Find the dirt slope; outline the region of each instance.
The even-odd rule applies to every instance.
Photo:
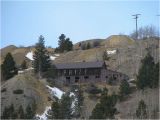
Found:
[[[135,41],[129,37],[125,35],[112,35],[105,40],[107,41],[103,41],[101,44],[106,46],[107,47],[124,47],[132,45],[136,42]]]
[[[30,64],[30,62],[25,56],[28,52],[33,51],[35,50],[34,46],[30,47],[18,47],[11,45],[9,46],[8,46],[4,48],[3,48],[0,50],[1,54],[0,64],[2,64],[3,61],[7,53],[10,52],[12,55],[15,61],[18,66],[22,64],[21,63],[25,60],[29,63],[27,64]],[[52,48],[48,48],[46,49],[50,52],[48,53],[53,53],[54,51],[54,49]]]
[[[55,60],[56,63],[59,63],[64,62],[62,63],[73,62],[92,61],[97,61],[97,60],[101,61],[103,57],[103,53],[107,51],[114,50],[118,51],[115,53],[117,54],[107,55],[111,58],[110,59],[106,61],[106,62],[110,69],[116,70],[123,73],[128,75],[131,78],[136,78],[139,68],[141,64],[141,58],[142,60],[145,56],[147,52],[147,48],[150,51],[155,60],[155,62],[158,62],[159,58],[158,59],[159,54],[158,43],[159,45],[159,40],[155,39],[149,39],[137,41],[135,41],[131,39],[126,36],[112,36],[108,38],[108,41],[103,41],[103,44],[106,44],[98,48],[94,48],[86,50],[76,50],[61,54],[61,56],[56,59]]]
[[[153,119],[153,115],[156,119],[158,118],[158,114],[157,112],[155,113],[154,111],[158,111],[159,109],[159,95],[158,97],[159,92],[159,88],[155,88],[157,89],[146,89],[143,91],[137,91],[129,95],[131,96],[126,100],[122,102],[117,103],[116,107],[117,109],[120,113],[120,114],[116,116],[118,116],[122,119],[126,119],[129,118],[131,119],[136,118],[136,109],[138,108],[138,104],[141,99],[145,102],[147,106],[147,110],[148,118]]]
[[[3,112],[4,107],[10,105],[12,102],[17,110],[20,104],[21,105],[25,108],[28,104],[32,104],[35,100],[36,102],[37,108],[37,112],[39,113],[43,112],[44,109],[47,104],[49,104],[48,99],[49,94],[44,84],[40,83],[42,82],[40,81],[34,77],[34,75],[30,72],[26,72],[28,73],[20,74],[8,80],[3,84],[1,86],[1,107]],[[14,90],[18,90],[17,89],[23,90],[23,93],[21,94],[17,94],[13,93]],[[6,89],[7,90],[3,92],[4,89]]]
[[[105,39],[94,39],[83,41],[81,41],[74,45],[74,50],[69,52],[63,53],[57,58],[56,58],[54,62],[59,63],[75,62],[90,61],[101,61],[103,58],[103,53],[109,50],[117,50],[116,54],[110,55],[109,54],[110,59],[106,62],[109,67],[110,68],[126,74],[131,78],[135,78],[136,75],[141,64],[141,59],[146,55],[147,51],[147,49],[149,49],[156,62],[158,61],[158,50],[159,40],[155,39],[156,38],[151,38],[144,40],[135,41],[129,37],[125,35],[113,35]],[[34,47],[24,47],[18,48],[14,46],[11,46],[4,48],[0,51],[4,53],[1,57],[2,62],[4,58],[4,55],[9,51],[11,52],[17,64],[20,65],[25,58],[26,53],[30,51],[34,51]],[[100,46],[95,48],[93,48],[86,50],[81,50],[79,46],[78,48],[79,43],[86,43],[90,42],[92,45],[94,41],[98,41],[100,42]],[[48,49],[51,54],[55,53],[53,48],[48,48]],[[27,62],[31,62],[29,61],[27,60]]]

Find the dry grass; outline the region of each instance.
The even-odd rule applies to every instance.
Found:
[[[123,119],[131,119],[136,118],[135,113],[138,106],[139,101],[142,99],[144,100],[147,106],[147,108],[148,118],[153,119],[154,119],[155,115],[153,118],[153,112],[154,110],[158,110],[159,108],[159,90],[158,88],[156,89],[147,89],[143,91],[137,91],[132,94],[131,94],[129,98],[123,102],[119,102],[116,106],[119,112],[120,112],[119,117]],[[158,113],[155,114],[158,116]]]
[[[135,42],[135,41],[127,36],[123,35],[113,35],[109,37],[108,36],[107,40],[102,43],[103,44],[107,46],[108,47],[124,47],[129,45],[133,45]]]
[[[50,104],[48,101],[48,98],[49,94],[45,86],[41,81],[37,79],[30,73],[24,73],[26,74],[22,74],[18,75],[7,81],[1,86],[1,89],[6,88],[7,90],[7,91],[2,93],[1,96],[3,98],[2,101],[2,111],[4,107],[10,105],[12,102],[17,110],[20,104],[21,105],[25,108],[29,103],[31,105],[35,100],[37,107],[37,113],[42,113],[44,111],[45,107],[46,106]],[[13,94],[13,91],[19,89],[20,89],[24,91],[24,94]]]

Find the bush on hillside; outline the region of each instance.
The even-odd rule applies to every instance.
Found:
[[[13,93],[16,94],[23,94],[24,91],[20,89],[16,89],[18,90],[14,90]]]
[[[100,46],[100,41],[94,41],[93,43],[93,47],[97,47]]]
[[[90,86],[86,89],[86,93],[87,92],[90,94],[98,94],[102,92],[101,89],[97,88],[94,84],[93,84],[89,85]]]

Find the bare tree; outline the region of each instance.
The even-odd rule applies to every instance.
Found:
[[[158,31],[155,26],[151,25],[146,25],[148,26],[140,27],[138,30],[138,39],[144,39],[152,37],[154,37],[158,36]],[[135,30],[129,35],[134,39],[136,39],[136,31]]]

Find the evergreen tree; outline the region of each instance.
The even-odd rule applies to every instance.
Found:
[[[79,87],[77,97],[78,101],[78,105],[79,107],[83,105],[84,98],[83,93],[83,92]]]
[[[149,86],[151,87],[154,77],[153,78],[154,72],[154,65],[155,65],[153,57],[151,56],[149,52],[148,53],[145,58],[141,61],[142,63],[142,65],[140,69],[139,70],[137,78],[137,83],[136,81],[137,86],[139,89],[143,89],[148,86]]]
[[[151,86],[149,87],[154,88],[159,86],[159,61],[156,65],[155,63],[153,75],[152,84],[149,85]]]
[[[58,43],[59,47],[57,49],[56,47],[56,52],[58,52],[58,51],[62,53],[62,52],[67,51],[69,51],[73,49],[73,47],[72,40],[71,42],[69,38],[65,38],[67,37],[63,34],[62,33],[59,37],[59,39]]]
[[[98,102],[97,104],[94,109],[93,108],[92,115],[89,117],[92,119],[113,119],[114,117],[114,113],[115,115],[116,111],[115,105],[117,101],[117,97],[116,99],[115,95],[108,95],[108,90],[105,88],[102,93],[100,100],[99,104]]]
[[[59,37],[58,46],[59,44],[59,52],[64,52],[65,44],[65,37],[67,37],[63,34],[62,33]]]
[[[39,72],[40,75],[42,72],[46,72],[50,67],[50,58],[44,44],[44,37],[41,35],[39,38],[39,42],[36,44],[35,49],[36,49],[34,53],[34,57],[33,55],[34,59],[33,66],[36,74],[37,73]]]
[[[9,110],[10,110],[10,118],[12,119],[16,119],[17,118],[17,114],[14,108],[14,105],[12,103]]]
[[[52,103],[52,105],[51,110],[48,114],[49,119],[70,119],[72,114],[72,109],[71,107],[72,103],[72,99],[69,95],[68,93],[64,94],[63,94],[61,99],[59,100],[61,101],[56,101]]]
[[[80,88],[79,86],[76,90],[74,98],[73,98],[75,102],[74,103],[75,107],[74,105],[74,113],[73,113],[75,117],[79,117],[81,114],[83,103],[84,99],[83,94],[83,92]]]
[[[3,113],[1,117],[3,119],[16,119],[17,118],[17,114],[14,108],[14,105],[12,103],[9,107],[5,107]]]
[[[25,60],[24,60],[21,65],[22,70],[23,69],[27,69],[27,64]]]
[[[86,49],[90,49],[91,47],[90,43],[88,41],[86,48]]]
[[[125,97],[124,96],[129,94],[130,92],[130,87],[128,82],[126,81],[128,80],[122,80],[120,86],[119,90],[120,92],[119,93],[121,98]]]
[[[60,115],[61,119],[70,119],[71,117],[72,110],[71,106],[72,104],[72,100],[70,96],[68,95],[70,94],[63,94],[60,102],[60,110],[61,114],[60,112],[61,116]]]
[[[30,105],[29,104],[26,108],[25,118],[28,119],[33,119],[34,115],[34,111],[32,109]]]
[[[101,92],[101,97],[108,95],[108,89],[105,87],[104,86],[102,93]]]
[[[66,44],[65,49],[67,51],[71,51],[73,47],[72,40],[71,42],[69,38],[68,37],[65,41],[65,46]]]
[[[146,108],[147,108],[145,103],[142,99],[139,103],[138,107],[136,111],[136,114],[137,118],[142,119],[146,119],[147,117],[147,112]]]
[[[104,61],[107,60],[111,59],[110,58],[109,56],[108,58],[108,55],[106,51],[104,51],[103,53],[103,57],[102,55]]]
[[[24,111],[22,106],[21,104],[18,111],[19,117],[17,118],[21,119],[24,119],[25,117]]]
[[[56,101],[52,103],[51,109],[51,113],[50,117],[51,115],[50,119],[60,119],[61,118],[60,115],[61,117],[60,112],[60,106],[58,102],[59,101]]]
[[[17,74],[17,69],[15,65],[15,62],[11,54],[12,53],[8,53],[5,58],[3,63],[1,67],[2,67],[1,71],[2,69],[3,78],[6,80],[12,77],[16,74]]]
[[[10,112],[8,108],[6,107],[5,106],[3,113],[1,117],[1,119],[8,119],[10,116]]]
[[[104,107],[101,105],[103,104],[97,103],[95,107],[92,112],[92,115],[88,118],[93,119],[105,119],[104,113],[105,115]]]

